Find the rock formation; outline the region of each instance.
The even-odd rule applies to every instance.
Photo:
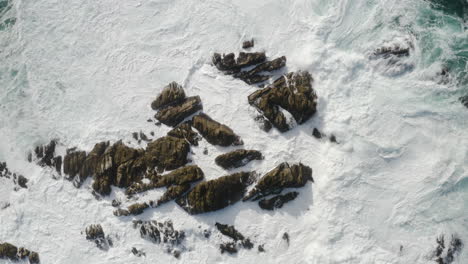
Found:
[[[215,162],[216,164],[225,169],[237,168],[240,167],[244,166],[248,163],[253,160],[262,160],[263,158],[262,153],[256,150],[251,150],[237,149],[239,150],[235,150],[228,153],[222,154],[216,157]]]
[[[203,113],[201,113],[193,117],[193,127],[197,129],[200,134],[211,144],[221,146],[242,145],[243,143],[239,136],[234,133],[233,130],[226,126],[215,121],[207,115]]]

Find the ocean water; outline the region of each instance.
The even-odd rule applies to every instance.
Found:
[[[43,263],[225,263],[432,263],[437,237],[455,235],[468,244],[468,109],[461,104],[459,98],[468,94],[468,12],[466,0],[448,1],[313,0],[207,1],[158,0],[140,1],[41,0],[36,1],[0,0],[0,160],[6,161],[11,169],[30,178],[29,189],[14,192],[10,182],[0,179],[0,201],[12,204],[0,212],[0,242],[7,241],[39,252]],[[57,138],[63,146],[90,150],[95,143],[104,140],[131,142],[133,131],[155,132],[158,137],[170,130],[145,121],[154,114],[149,105],[160,90],[171,81],[182,83],[188,95],[200,95],[206,112],[215,119],[230,126],[244,139],[245,147],[262,150],[265,161],[251,163],[245,168],[263,173],[284,161],[305,163],[313,168],[315,183],[302,188],[296,201],[273,213],[260,210],[255,203],[240,203],[217,212],[191,217],[173,203],[138,216],[143,219],[172,219],[176,228],[185,229],[188,235],[187,249],[178,260],[165,253],[163,248],[142,240],[132,227],[131,219],[114,218],[109,201],[124,194],[117,188],[111,198],[98,201],[91,195],[89,181],[79,190],[63,179],[53,179],[51,171],[27,162],[27,154],[35,146]],[[288,71],[308,70],[314,78],[314,87],[319,97],[317,114],[314,118],[286,133],[260,131],[254,121],[255,110],[247,104],[247,96],[256,89],[217,71],[210,63],[212,52],[240,52],[241,41],[254,37],[257,50],[265,50],[270,58],[286,55]],[[206,242],[199,229],[212,228],[216,221],[231,224],[258,244],[265,244],[266,254],[243,250],[235,256],[220,255],[218,247],[221,236]],[[224,151],[201,141],[192,158],[211,180],[228,173],[214,165],[214,157]],[[114,247],[107,251],[100,251],[81,234],[86,225],[100,222],[108,234],[115,238]],[[396,58],[375,57],[374,50],[384,46],[398,46],[409,49],[409,56]],[[340,144],[318,141],[310,135],[314,126],[328,134],[335,134]],[[468,263],[468,251],[465,247],[452,263]],[[132,247],[143,248],[148,256],[140,259],[129,253]],[[159,190],[139,198],[143,201],[162,195]],[[292,237],[289,246],[280,238],[285,231]],[[201,155],[206,146],[210,155]]]

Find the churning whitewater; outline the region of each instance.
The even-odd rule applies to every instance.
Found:
[[[142,0],[114,1],[0,0],[0,263],[256,263],[402,263],[468,263],[468,94],[468,5],[466,1],[297,0],[223,1]],[[54,157],[82,152],[85,158],[100,141],[132,152],[133,157],[144,157],[154,152],[163,157],[180,147],[155,148],[159,138],[182,141],[185,163],[198,166],[205,179],[196,185],[195,180],[166,187],[176,192],[181,187],[185,194],[156,207],[150,206],[136,215],[115,215],[116,207],[125,209],[137,203],[150,204],[167,194],[159,187],[129,197],[127,189],[114,184],[108,192],[96,188],[96,178],[88,177],[79,182],[69,180],[62,169],[40,163],[39,147],[56,141]],[[282,192],[280,209],[264,210],[257,201],[230,200],[215,210],[199,213],[189,199],[196,188],[217,188],[223,175],[236,175],[234,183],[219,195],[232,192],[234,185],[253,196],[258,195],[267,175],[282,175],[285,162],[292,166],[286,170],[301,180],[301,187],[290,185]],[[178,83],[185,93],[179,100],[199,97],[203,111],[214,123],[198,111],[191,124],[203,137],[197,138],[197,144],[165,135],[174,129],[153,119],[165,110],[152,108],[153,102],[172,81]],[[249,84],[240,68],[222,69],[212,55],[265,52],[267,62],[285,56],[284,64],[272,71],[273,77],[261,87]],[[306,92],[315,111],[304,120],[282,104],[266,106],[248,99],[260,89],[293,89],[299,83],[314,90]],[[262,153],[236,162],[234,168],[223,168],[221,155],[238,149],[257,150]],[[288,129],[281,130],[274,121],[271,131],[259,126],[258,114],[268,115],[283,116]],[[215,143],[205,125],[236,135],[229,144]],[[291,72],[311,75],[307,84],[287,76]],[[176,168],[169,156],[163,179]],[[275,88],[274,80],[281,77],[285,81],[284,88]],[[245,173],[254,171],[258,178],[254,184]],[[243,42],[252,39],[253,48],[243,49]],[[145,186],[153,184],[149,177],[138,183]],[[162,175],[158,170],[154,177],[159,181]],[[262,206],[279,205],[278,200]],[[7,244],[16,247],[13,254]]]

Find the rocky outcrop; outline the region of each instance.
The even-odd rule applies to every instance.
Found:
[[[43,167],[50,167],[55,168],[58,173],[61,174],[62,158],[61,156],[56,156],[55,154],[56,150],[57,142],[56,140],[51,140],[47,145],[37,146],[34,150],[34,154],[35,160],[37,164]],[[28,159],[31,163],[33,160],[33,154],[29,152]]]
[[[189,122],[185,122],[181,124],[180,124],[166,134],[170,136],[187,140],[190,144],[194,146],[198,146],[198,143],[201,138],[199,134],[192,130],[192,126]]]
[[[248,172],[241,172],[226,176],[225,176],[198,184],[194,188],[184,195],[176,200],[176,203],[186,211],[191,214],[197,214],[219,210],[239,201],[244,196],[247,186],[251,183],[252,177],[252,173]]]
[[[23,188],[27,188],[28,179],[22,175],[11,172],[8,168],[6,163],[4,162],[0,162],[0,178],[3,177],[3,178],[12,179],[15,185],[17,185],[14,190],[18,190],[18,187]]]
[[[312,117],[315,114],[317,105],[317,96],[311,85],[312,79],[311,75],[307,72],[299,72],[295,73],[290,73],[275,80],[274,83],[266,88],[259,90],[249,95],[248,99],[249,103],[257,108],[276,128],[282,132],[288,131],[291,128],[287,119],[282,111],[285,110],[289,112],[298,124],[302,124]]]
[[[222,154],[216,157],[215,162],[217,165],[225,169],[237,168],[240,167],[244,166],[248,163],[253,160],[262,160],[263,158],[262,153],[256,150],[250,150],[238,149],[240,150],[235,150],[228,153]]]
[[[273,210],[278,208],[282,208],[283,205],[288,202],[293,200],[297,197],[299,193],[297,192],[289,192],[283,195],[278,195],[273,197],[269,199],[264,199],[260,200],[258,204],[262,209],[269,210]]]
[[[133,222],[134,228],[139,228],[140,235],[142,238],[152,242],[156,244],[165,244],[168,253],[172,254],[177,258],[179,257],[181,252],[185,250],[183,243],[185,239],[185,231],[179,231],[174,229],[172,221],[158,222],[154,220],[148,221],[137,220]]]
[[[9,243],[4,242],[6,243],[0,243],[0,259],[6,259],[12,261],[22,260],[27,258],[31,264],[35,264],[40,263],[40,261],[38,253],[29,250],[22,247],[18,248],[15,246]]]
[[[191,183],[202,180],[204,176],[203,171],[196,165],[189,165],[191,166],[186,166],[173,171],[159,178],[158,182],[154,185],[157,187],[169,186],[174,185],[182,185]]]
[[[284,162],[263,176],[258,182],[254,188],[250,191],[248,195],[243,198],[244,201],[252,199],[257,200],[266,196],[273,194],[278,194],[285,188],[297,188],[302,187],[309,181],[313,182],[312,174],[312,170],[310,167],[306,166],[301,163],[290,166],[288,163]]]
[[[173,82],[164,87],[162,91],[152,103],[150,107],[154,110],[158,110],[169,105],[177,104],[182,102],[185,100],[186,96],[182,86],[175,82]]]
[[[190,150],[190,146],[188,142],[183,139],[170,136],[165,136],[154,141],[148,144],[147,147],[145,157],[148,163],[152,167],[157,167],[158,171],[171,170],[176,169],[183,166],[188,162],[187,155]]]
[[[139,215],[143,213],[145,209],[149,208],[149,205],[146,203],[136,203],[131,205],[126,209],[118,209],[112,213],[116,216],[124,216],[135,215]]]
[[[201,113],[193,117],[193,127],[197,129],[200,134],[211,144],[221,146],[242,145],[243,143],[239,136],[234,133],[232,129],[225,125],[221,124],[214,120],[204,113]]]
[[[156,113],[155,118],[162,123],[169,126],[176,126],[186,118],[195,113],[203,109],[200,97],[198,96],[191,97],[187,97],[184,101],[180,103],[167,106],[161,109]]]
[[[110,241],[109,237],[106,238],[102,226],[99,224],[95,224],[97,225],[92,225],[88,226],[85,230],[86,235],[86,239],[95,243],[98,248],[104,250],[108,250],[110,245],[109,241]]]
[[[224,54],[214,53],[212,60],[213,63],[218,69],[226,74],[233,74],[234,77],[240,79],[249,84],[253,84],[263,82],[269,79],[270,75],[262,73],[271,72],[283,68],[286,64],[286,57],[282,57],[269,61],[266,60],[266,56],[264,52],[251,52],[253,53],[240,52],[236,60],[234,53]],[[248,67],[255,66],[252,70],[242,70]],[[246,43],[248,47],[251,43]],[[252,45],[253,47],[253,40]]]

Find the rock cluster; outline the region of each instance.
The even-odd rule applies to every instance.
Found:
[[[27,258],[31,264],[35,264],[40,263],[40,261],[38,253],[29,250],[22,247],[18,248],[15,246],[9,243],[4,242],[6,243],[0,243],[0,259],[6,259],[12,261],[22,260]]]
[[[111,245],[112,247],[112,242],[110,238],[105,236],[102,226],[99,224],[95,224],[97,225],[92,225],[88,226],[85,230],[86,235],[86,239],[95,243],[98,248],[102,250],[108,250]]]
[[[245,52],[240,52],[236,60],[235,53],[224,54],[214,53],[212,60],[213,63],[218,69],[226,74],[232,75],[236,78],[238,78],[249,84],[254,84],[266,81],[270,78],[270,75],[264,73],[272,72],[283,68],[286,64],[286,57],[280,57],[270,61],[268,61],[264,52],[253,52],[249,53]],[[250,43],[246,43],[246,47],[250,45]],[[255,66],[251,69],[245,69],[251,67]]]
[[[218,230],[224,235],[232,239],[235,242],[229,242],[220,244],[220,247],[221,253],[227,252],[231,254],[236,253],[238,250],[238,245],[240,245],[244,248],[247,249],[251,249],[255,246],[254,245],[250,240],[250,239],[245,237],[238,231],[232,226],[224,224],[216,223],[215,225]]]
[[[244,196],[247,186],[251,184],[253,174],[249,172],[241,172],[229,175],[223,176],[213,180],[202,182],[197,185],[186,194],[176,199],[176,203],[186,211],[191,214],[198,214],[218,210],[226,207],[240,200]]]
[[[317,96],[311,85],[313,79],[308,72],[299,72],[295,73],[291,72],[277,79],[272,84],[265,88],[257,91],[248,96],[248,102],[255,107],[281,132],[285,132],[291,129],[290,122],[282,111],[288,111],[293,117],[298,124],[304,123],[315,114],[317,105]]]
[[[51,167],[55,168],[58,173],[61,173],[62,160],[62,156],[56,156],[55,153],[57,142],[56,140],[52,140],[46,145],[38,146],[34,149],[34,153],[35,157],[37,160],[37,164],[43,167]],[[33,156],[31,152],[28,157],[28,159],[31,163]]]
[[[225,169],[237,168],[240,167],[244,166],[248,163],[253,160],[262,160],[263,158],[261,152],[256,150],[251,150],[239,149],[217,156],[215,159],[215,163],[221,167]]]
[[[2,177],[13,180],[14,184],[21,188],[27,188],[28,179],[26,178],[22,175],[11,172],[8,168],[6,163],[4,162],[0,162],[0,177]],[[15,190],[17,190],[17,187],[15,187]]]
[[[139,228],[140,235],[142,238],[152,242],[156,244],[165,244],[167,247],[167,252],[173,254],[177,259],[181,253],[185,248],[183,244],[185,237],[185,231],[179,231],[174,229],[172,221],[157,222],[156,220],[148,221],[137,220],[133,222],[134,228]]]
[[[302,187],[309,181],[313,182],[312,174],[312,170],[310,167],[306,166],[301,163],[292,165],[284,162],[263,176],[249,193],[242,199],[245,201],[252,199],[254,201],[265,197],[272,194],[280,194],[284,188],[297,188]],[[273,200],[266,200],[262,202],[260,206],[265,206],[269,207],[270,202],[274,205],[282,199],[283,203],[294,199],[297,194],[287,194],[286,197],[273,198]]]
[[[158,110],[155,116],[156,119],[162,123],[169,126],[176,126],[188,117],[203,109],[201,100],[199,96],[186,97],[185,93],[183,89],[178,83],[172,82],[164,88],[162,92],[158,96],[152,103],[151,106],[154,110]]]

